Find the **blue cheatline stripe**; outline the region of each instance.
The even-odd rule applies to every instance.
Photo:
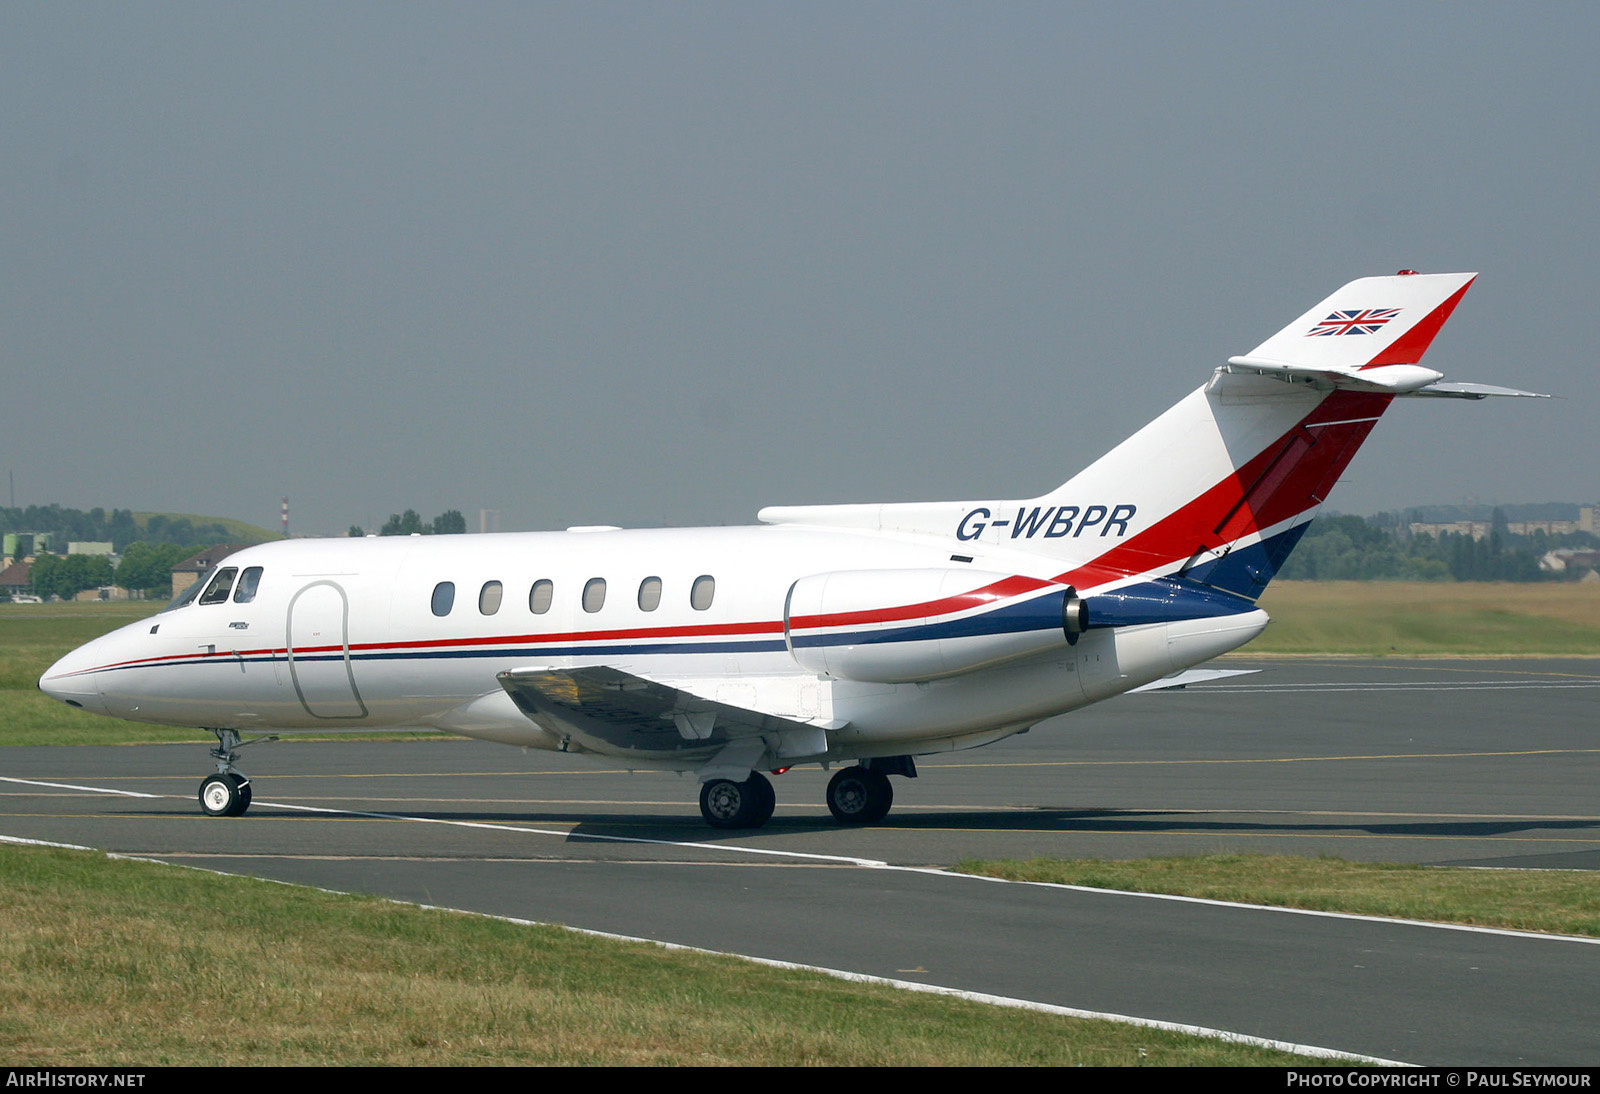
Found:
[[[1086,598],[1089,628],[1096,628],[1172,622],[1235,615],[1257,610],[1254,602],[1230,592],[1181,578],[1159,578]]]
[[[1253,599],[1261,594],[1312,522],[1308,520],[1300,524],[1250,546],[1235,548],[1221,558],[1195,567],[1183,576],[1188,580]]]
[[[362,661],[425,659],[484,658],[508,656],[558,656],[629,655],[671,653],[784,652],[787,647],[780,639],[748,642],[718,642],[665,644],[543,647],[379,652],[375,653],[351,653],[352,660]],[[342,655],[332,655],[324,659],[342,661]]]
[[[1062,588],[1021,602],[1017,602],[986,613],[948,621],[881,630],[850,631],[821,634],[792,634],[793,646],[804,648],[844,645],[866,645],[973,637],[1054,629],[1064,633],[1063,606],[1066,589]]]
[[[349,659],[354,662],[401,660],[437,660],[512,657],[615,655],[768,652],[785,652],[787,648],[781,638],[746,642],[726,641],[697,643],[581,646],[442,649],[378,652],[352,651]],[[270,664],[287,658],[268,654],[240,657],[229,654],[110,666],[93,670],[94,673],[200,665]],[[345,662],[344,652],[295,655],[294,663]]]

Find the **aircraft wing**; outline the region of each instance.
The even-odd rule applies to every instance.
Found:
[[[551,730],[572,737],[587,748],[604,753],[713,754],[741,741],[755,746],[755,757],[744,772],[767,750],[780,757],[825,753],[827,749],[826,730],[837,726],[807,723],[713,700],[684,689],[605,665],[566,669],[533,668],[500,672],[498,682],[525,715]],[[734,749],[741,755],[751,749]]]

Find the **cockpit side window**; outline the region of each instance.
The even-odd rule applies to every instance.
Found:
[[[242,573],[233,597],[234,603],[242,604],[252,602],[256,597],[263,568],[258,566],[246,568]]]
[[[199,598],[199,604],[206,605],[226,602],[232,587],[234,579],[238,572],[237,567],[226,567],[218,570]]]

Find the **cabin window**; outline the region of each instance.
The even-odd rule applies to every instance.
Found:
[[[544,614],[550,610],[553,600],[553,582],[548,579],[540,579],[533,584],[529,596],[529,610],[535,614]]]
[[[501,606],[503,595],[503,584],[498,581],[488,581],[481,587],[478,605],[480,613],[487,616],[496,614]]]
[[[691,607],[698,611],[705,611],[711,607],[715,593],[715,579],[710,575],[702,575],[694,580],[691,590]]]
[[[440,617],[446,616],[452,611],[455,592],[454,582],[445,581],[437,584],[433,592],[431,600],[431,606],[433,614]]]
[[[662,583],[659,577],[652,576],[644,579],[641,583],[638,594],[638,605],[641,610],[648,612],[656,610],[660,604],[662,589]]]
[[[218,571],[207,586],[199,601],[201,605],[221,603],[227,601],[234,579],[238,572],[237,567],[227,567]]]
[[[586,583],[583,593],[582,604],[584,611],[590,613],[599,612],[604,605],[606,593],[606,583],[604,578],[593,578]]]
[[[259,566],[246,568],[241,575],[233,597],[233,601],[240,604],[249,603],[255,599],[263,569]]]

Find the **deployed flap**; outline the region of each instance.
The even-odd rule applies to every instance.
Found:
[[[605,753],[649,752],[665,754],[717,751],[733,740],[771,735],[811,741],[824,735],[821,727],[716,701],[612,667],[592,666],[572,669],[519,669],[500,673],[496,679],[522,712],[545,728],[573,738],[589,749]]]

